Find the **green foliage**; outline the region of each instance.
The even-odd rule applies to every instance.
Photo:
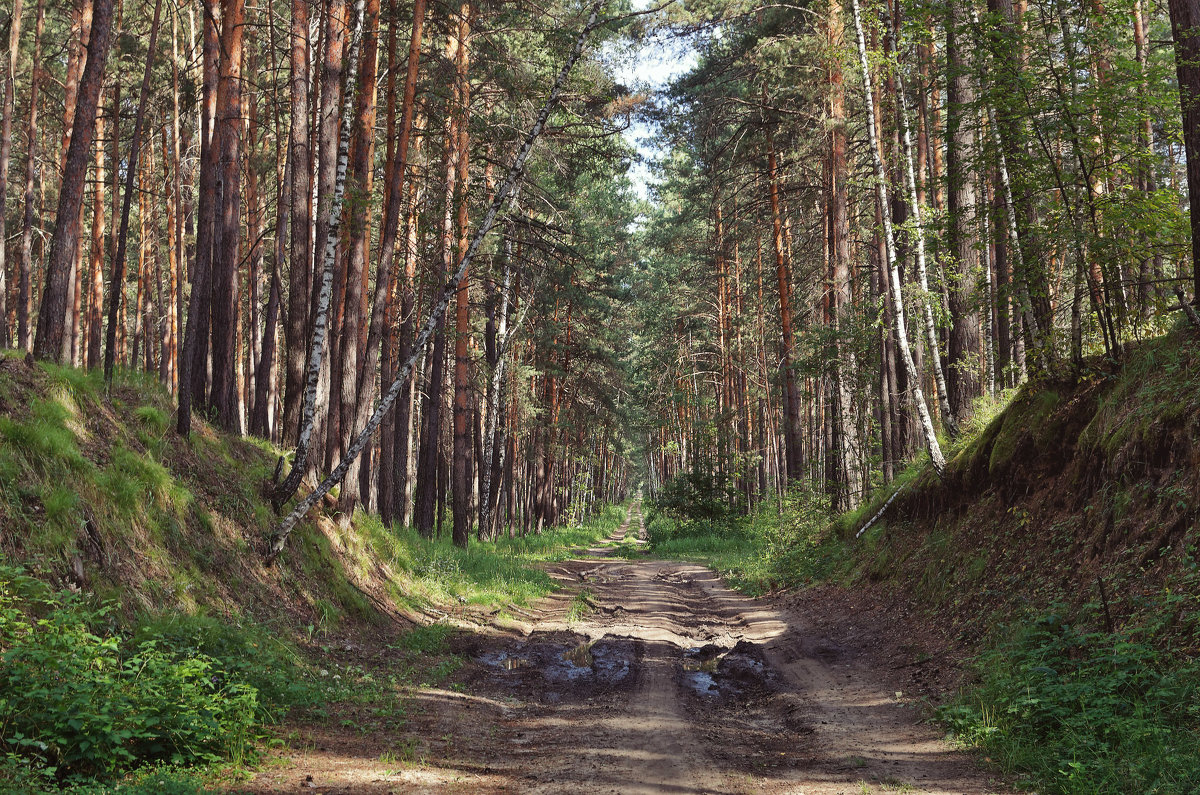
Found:
[[[66,595],[47,595],[40,600],[46,615],[34,620],[23,616],[10,589],[4,592],[0,622],[4,667],[0,683],[0,707],[4,747],[65,775],[109,776],[144,760],[163,759],[179,762],[216,759],[222,754],[242,751],[248,738],[256,707],[256,691],[243,683],[228,681],[215,660],[201,654],[177,660],[150,641],[125,649],[116,636],[94,634],[89,626],[101,623],[106,610],[92,611]]]
[[[19,568],[0,567],[0,751],[8,755],[10,769],[22,759],[32,775],[66,780],[82,777],[109,778],[151,761],[187,764],[244,756],[260,720],[280,713],[299,697],[297,665],[259,635],[202,619],[164,619],[145,625],[130,638],[123,638],[111,626],[112,605],[90,606],[78,594],[54,591]]]
[[[963,742],[983,748],[1008,771],[1021,773],[1026,782],[1043,792],[1070,795],[1121,795],[1132,792],[1163,795],[1194,793],[1200,788],[1200,661],[1173,657],[1129,633],[1109,634],[1085,631],[1056,614],[1017,629],[1009,638],[992,646],[978,658],[979,686],[941,710],[941,716]]]
[[[132,641],[135,645],[150,643],[182,660],[191,657],[204,657],[217,661],[226,678],[250,685],[257,693],[257,718],[264,722],[276,722],[291,708],[310,703],[319,697],[299,656],[292,646],[258,626],[226,623],[210,617],[169,614],[143,622],[134,633]]]
[[[664,484],[660,492],[649,505],[650,511],[684,521],[695,520],[720,520],[731,514],[737,508],[739,496],[734,484],[710,471],[693,470],[681,473]]]
[[[844,543],[829,530],[829,498],[804,490],[794,490],[780,503],[763,504],[747,516],[729,514],[719,519],[704,518],[676,519],[668,512],[652,509],[648,516],[647,527],[651,552],[659,556],[700,561],[718,571],[730,586],[757,596],[772,589],[825,578],[849,563]]]

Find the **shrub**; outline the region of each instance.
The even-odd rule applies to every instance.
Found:
[[[0,569],[0,752],[16,755],[62,779],[83,776],[106,778],[150,760],[183,764],[239,755],[245,750],[260,710],[257,689],[223,660],[193,649],[170,648],[161,637],[128,642],[106,627],[111,606],[90,607],[76,594],[54,591],[18,569],[4,567]]]
[[[664,484],[660,492],[649,506],[651,513],[661,513],[678,520],[719,520],[737,512],[741,504],[741,494],[729,480],[718,477],[710,471],[696,470],[678,474]]]
[[[1047,793],[1156,793],[1167,795],[1200,792],[1200,665],[1194,660],[1171,660],[1161,651],[1126,634],[1088,633],[1053,615],[1024,628],[987,651],[978,659],[979,688],[941,710],[941,716],[961,740],[984,748],[1007,769],[1025,771],[1030,783]]]

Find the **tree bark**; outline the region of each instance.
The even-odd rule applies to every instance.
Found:
[[[376,108],[376,84],[380,1],[365,0],[361,64],[356,102],[351,169],[347,179],[350,198],[348,217],[348,265],[341,335],[343,340],[342,355],[330,364],[340,370],[340,431],[339,448],[343,451],[350,444],[358,410],[360,388],[373,398],[378,351],[374,351],[369,362],[359,362],[359,329],[367,322],[362,310],[370,234],[368,207],[371,198]],[[348,521],[360,497],[359,467],[354,463],[339,495],[339,509],[344,521]],[[386,288],[386,279],[379,271],[377,282]],[[383,299],[379,297],[381,312]]]
[[[12,123],[15,112],[14,92],[22,22],[23,0],[13,0],[10,23],[9,40],[9,60],[4,82],[3,105],[0,109],[4,117],[0,125],[0,347],[9,347],[10,343],[7,304],[8,289],[7,280],[8,267],[6,258],[7,246],[6,213],[4,203],[7,193],[12,137]]]
[[[455,354],[453,420],[453,466],[452,479],[453,543],[460,548],[466,548],[469,542],[472,519],[470,508],[471,452],[471,437],[469,433],[469,394],[470,390],[469,353],[470,326],[469,305],[470,282],[469,271],[465,270],[457,288],[455,323]],[[470,145],[469,124],[470,85],[468,74],[471,5],[466,1],[460,6],[457,23],[459,45],[456,60],[458,157],[457,162],[457,223],[459,235],[457,256],[460,260],[465,255],[469,240],[468,218]]]
[[[97,144],[95,148],[95,170],[93,194],[92,236],[89,260],[89,276],[88,280],[89,298],[86,321],[86,368],[92,371],[102,365],[102,344],[103,268],[105,245],[104,149],[99,140],[103,136],[104,120],[101,116],[97,121]]]
[[[312,187],[311,156],[309,141],[309,52],[308,0],[292,0],[292,23],[290,37],[290,100],[291,104],[289,154],[291,180],[289,188],[290,222],[291,226],[287,323],[285,330],[286,377],[284,392],[283,423],[283,442],[288,445],[296,444],[298,438],[307,346],[308,311],[312,281],[312,268],[309,231],[310,225],[310,199]]]
[[[841,0],[830,0],[828,17],[828,34],[831,54],[828,79],[830,95],[829,202],[832,318],[833,322],[833,448],[829,453],[834,461],[833,494],[833,510],[838,511],[854,510],[862,500],[862,481],[858,466],[859,441],[853,408],[854,399],[851,384],[855,368],[854,356],[845,339],[851,316],[850,247],[846,184],[847,180],[845,118],[845,90],[839,55],[844,44]],[[874,104],[874,95],[868,95],[867,101]]]
[[[1200,307],[1200,0],[1169,0],[1168,5],[1175,44],[1175,56],[1183,123],[1183,135],[1187,165],[1188,191],[1190,210],[1192,249],[1193,303]]]
[[[426,537],[431,537],[438,517],[437,496],[438,450],[441,438],[445,348],[445,321],[443,316],[436,326],[431,360],[427,365],[429,376],[422,405],[422,428],[417,465],[417,486],[415,524],[419,532]],[[435,282],[440,290],[453,261],[454,229],[454,197],[458,174],[457,165],[459,156],[458,119],[454,97],[447,102],[443,162],[443,204],[439,242],[439,255]],[[457,64],[459,43],[457,25],[451,23],[446,42],[444,57],[447,62]]]
[[[239,434],[243,431],[237,388],[238,332],[240,294],[238,273],[242,199],[240,172],[242,152],[242,76],[244,45],[245,0],[222,0],[221,67],[217,95],[218,130],[216,136],[220,143],[218,169],[219,190],[222,200],[217,209],[212,262],[211,299],[212,390],[211,404],[217,423],[228,432]]]
[[[957,433],[957,425],[972,414],[972,401],[982,393],[976,356],[980,346],[980,317],[974,294],[978,283],[979,261],[977,218],[977,184],[970,160],[976,150],[974,132],[970,125],[971,107],[975,99],[967,49],[970,45],[962,40],[967,27],[966,0],[948,0],[946,55],[948,60],[946,132],[949,232],[950,265],[947,269],[951,326],[947,360],[947,390],[953,419],[948,428]]]
[[[192,272],[191,287],[180,372],[180,385],[177,432],[185,437],[190,434],[192,406],[207,409],[207,372],[209,331],[211,322],[211,278],[216,209],[219,205],[218,198],[217,157],[219,145],[216,134],[217,92],[220,47],[217,14],[217,0],[203,0],[202,86],[200,117],[200,152],[195,255]]]
[[[890,273],[894,319],[901,356],[907,373],[933,467],[940,477],[945,467],[945,459],[939,445],[908,341],[905,314],[896,257],[890,210],[886,195],[886,175],[876,133],[874,105],[871,101],[872,91],[871,87],[872,81],[858,0],[852,0],[852,4],[868,118],[868,133],[870,152],[874,167],[876,196],[883,225],[887,264]]]
[[[55,228],[46,265],[46,279],[34,343],[34,353],[37,357],[62,363],[67,361],[69,354],[65,325],[69,284],[79,244],[79,219],[89,154],[95,127],[96,113],[108,51],[112,17],[112,0],[94,0],[88,57],[80,79],[78,97],[60,192]]]
[[[17,318],[17,344],[19,349],[29,351],[31,346],[29,327],[32,269],[32,239],[37,210],[35,202],[35,188],[37,176],[38,127],[37,123],[42,66],[41,61],[45,14],[44,0],[38,0],[36,13],[34,51],[33,57],[28,120],[26,128],[26,163],[24,193],[24,209],[22,226],[16,314]]]
[[[772,135],[768,129],[767,135],[768,157],[768,184],[772,219],[773,241],[780,306],[780,330],[782,341],[782,359],[781,364],[785,412],[784,421],[787,479],[792,482],[800,479],[803,463],[799,410],[799,396],[794,369],[793,354],[795,346],[792,324],[791,291],[791,268],[784,245],[782,226],[782,211],[779,197],[778,166]]]

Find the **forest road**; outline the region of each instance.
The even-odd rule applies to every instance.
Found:
[[[406,764],[381,765],[360,752],[357,760],[328,766],[310,758],[320,772],[308,786],[325,793],[469,792],[474,793],[786,793],[822,795],[902,792],[981,795],[1011,791],[969,757],[947,746],[937,728],[923,721],[926,711],[895,690],[886,670],[837,642],[806,631],[805,620],[777,599],[752,599],[729,590],[712,570],[693,564],[648,559],[640,550],[645,534],[640,508],[634,504],[624,525],[604,544],[546,570],[565,586],[504,627],[460,634],[453,648],[465,663],[445,689],[421,688],[411,705],[409,730],[419,739]]]

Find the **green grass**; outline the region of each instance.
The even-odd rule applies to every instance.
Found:
[[[584,588],[577,593],[573,598],[568,608],[567,615],[567,619],[568,623],[574,623],[582,620],[594,610],[591,600],[593,594],[592,590],[588,588]]]
[[[732,514],[714,518],[688,518],[673,510],[667,512],[652,504],[649,508],[647,526],[650,553],[656,556],[700,562],[718,572],[728,585],[751,595],[760,595],[774,589],[825,578],[846,570],[850,560],[845,543],[829,527],[828,501],[822,496],[797,489],[785,497],[782,506],[775,502],[761,504],[748,516]]]
[[[377,517],[359,514],[356,518],[357,532],[367,546],[357,554],[371,556],[388,564],[397,575],[393,595],[398,601],[414,604],[464,604],[497,607],[512,605],[523,606],[555,590],[555,582],[536,565],[565,559],[607,537],[624,521],[627,506],[607,506],[597,515],[575,525],[551,528],[541,533],[480,542],[473,539],[466,550],[454,546],[447,537],[427,539],[410,528],[396,529],[384,527]]]

